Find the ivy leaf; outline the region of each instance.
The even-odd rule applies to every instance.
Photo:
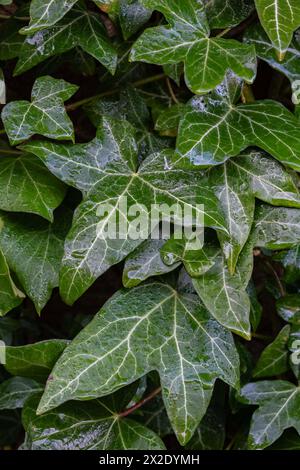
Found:
[[[0,384],[0,410],[7,409],[11,409],[22,408],[27,399],[34,393],[42,392],[43,388],[40,384],[33,380],[28,378],[18,377],[14,377],[7,380]]]
[[[204,4],[206,8],[207,17],[211,28],[218,29],[226,28],[235,26],[247,18],[253,11],[255,7],[254,6],[253,0],[204,0]]]
[[[238,357],[231,334],[212,319],[195,295],[181,294],[164,284],[153,283],[140,286],[127,291],[120,291],[112,297],[90,324],[82,331],[66,350],[52,371],[52,380],[48,382],[38,410],[40,414],[70,399],[86,399],[108,394],[134,381],[152,370],[157,370],[160,375],[164,402],[172,425],[181,444],[186,444],[192,436],[199,422],[205,413],[212,393],[215,380],[219,378],[235,387],[238,382]]]
[[[289,338],[290,330],[290,326],[286,325],[279,333],[273,342],[265,348],[260,357],[256,365],[253,373],[253,377],[256,378],[270,377],[282,374],[288,371],[288,356],[287,343]]]
[[[35,380],[39,382],[44,382],[48,377],[55,363],[69,342],[66,340],[52,339],[22,346],[6,346],[6,357],[5,368],[11,375],[25,377]]]
[[[172,264],[172,266],[168,266],[161,260],[160,250],[165,242],[162,240],[146,240],[133,252],[126,258],[123,273],[123,285],[128,288],[134,287],[150,277],[165,274],[176,269],[179,265],[179,263]]]
[[[219,237],[228,263],[229,271],[233,273],[240,254],[249,236],[254,218],[255,198],[276,206],[292,206],[300,208],[300,196],[297,184],[297,176],[287,171],[277,162],[261,152],[251,151],[236,158],[228,160],[224,164],[211,169],[209,175],[210,186],[218,198],[229,229],[229,235],[220,233]]]
[[[208,167],[225,162],[229,157],[238,155],[245,148],[252,145],[257,146],[269,153],[284,164],[296,170],[300,170],[300,127],[298,119],[279,103],[271,100],[266,100],[245,104],[235,104],[241,93],[241,82],[231,75],[227,75],[226,80],[209,95],[202,97],[194,97],[186,106],[185,112],[180,124],[177,142],[177,150],[176,165],[187,167]]]
[[[63,184],[49,172],[41,162],[31,155],[20,155],[21,156],[13,157],[1,157],[0,162],[0,186],[4,189],[0,194],[0,209],[13,212],[27,212],[39,215],[52,222],[53,220],[53,210],[60,205],[66,194],[66,186]]]
[[[6,260],[0,248],[0,317],[3,316],[11,310],[21,304],[25,296],[15,285],[12,279],[10,274],[8,265]]]
[[[300,278],[300,245],[299,245],[287,251],[284,251],[274,255],[274,259],[282,263],[285,270],[284,274],[284,278],[287,283],[292,283],[296,281]]]
[[[19,59],[14,72],[16,76],[28,70],[39,63],[52,56],[58,54],[68,51],[76,46],[80,46],[84,51],[91,55],[109,70],[113,74],[115,71],[117,63],[117,53],[115,49],[108,39],[103,25],[98,15],[87,11],[84,5],[79,3],[58,22],[49,28],[38,31],[32,36],[27,36],[19,53]]]
[[[119,415],[120,409],[120,391],[113,395],[99,400],[95,400],[83,403],[74,402],[68,403],[42,416],[36,416],[37,397],[28,400],[23,411],[23,421],[26,431],[26,436],[23,449],[30,450],[114,450],[161,450],[165,449],[163,442],[155,433],[143,425],[129,418],[123,418]]]
[[[269,450],[300,450],[300,437],[296,431],[292,429],[291,430],[285,431],[280,439],[275,442],[272,446],[267,449]]]
[[[298,294],[289,294],[277,300],[276,305],[277,311],[279,315],[283,320],[292,324],[299,325],[300,323],[300,302]]]
[[[178,210],[186,204],[201,217],[204,215],[204,225],[227,231],[217,207],[217,199],[209,188],[206,180],[200,175],[190,171],[167,170],[172,167],[170,160],[173,152],[167,151],[149,156],[142,164],[137,173],[137,147],[132,127],[125,121],[117,121],[110,118],[104,118],[98,129],[96,138],[89,143],[72,146],[55,144],[47,142],[34,142],[27,144],[24,148],[42,158],[49,170],[62,180],[82,191],[84,195],[83,201],[76,210],[72,227],[65,242],[65,254],[62,264],[60,283],[60,289],[63,299],[70,304],[77,300],[94,281],[98,277],[111,266],[121,261],[145,240],[152,230],[147,222],[142,222],[140,239],[134,239],[129,235],[134,228],[135,221],[120,212],[119,201],[127,197],[127,207],[137,204],[144,204],[142,213],[146,217],[151,213],[151,204],[166,204],[170,207],[175,204]],[[109,203],[109,220],[121,217],[125,224],[123,237],[106,237],[102,234],[107,224],[106,218],[102,220],[98,212],[105,203]],[[196,204],[204,204],[205,214],[201,208]]]
[[[272,67],[282,73],[292,82],[300,79],[300,67],[299,63],[300,51],[300,38],[299,34],[295,34],[290,45],[287,49],[284,57],[279,60],[277,51],[263,29],[260,25],[256,24],[246,30],[244,37],[244,41],[255,46],[256,52],[258,57],[268,63]]]
[[[75,85],[70,84],[62,80],[55,79],[49,76],[45,76],[37,79],[34,84],[31,95],[32,101],[19,101],[11,102],[4,107],[1,115],[6,132],[12,145],[15,145],[30,138],[33,134],[40,134],[50,138],[62,140],[74,140],[74,134],[73,125],[64,108],[63,102],[69,99],[79,88]]]
[[[276,0],[272,3],[268,0],[255,0],[256,8],[259,16],[260,22],[274,45],[279,52],[281,56],[283,56],[290,44],[294,32],[300,25],[300,6],[298,0]]]
[[[138,0],[119,0],[119,18],[120,24],[124,38],[127,39],[137,32],[151,17],[152,13],[152,10],[143,6]]]
[[[130,57],[130,61],[141,61],[163,65],[184,62],[185,66],[185,78],[187,86],[195,93],[205,93],[213,89],[222,82],[228,69],[232,70],[235,74],[249,82],[253,82],[256,74],[256,60],[254,47],[240,43],[234,40],[227,40],[220,38],[209,38],[209,27],[203,2],[195,0],[191,0],[183,5],[175,0],[143,0],[143,4],[147,7],[155,9],[163,13],[169,24],[168,26],[159,26],[147,29],[134,44]],[[199,64],[204,64],[200,68]]]
[[[58,280],[59,270],[63,253],[64,240],[70,224],[70,215],[66,208],[62,208],[57,212],[53,225],[36,216],[29,217],[25,214],[9,214],[1,213],[0,217],[3,227],[0,233],[0,247],[4,254],[11,269],[16,273],[18,278],[26,293],[32,299],[39,314],[49,299],[51,295],[53,288],[58,286]]]
[[[293,427],[300,435],[300,419],[299,415],[300,397],[300,391],[298,387],[287,381],[275,380],[277,381],[264,381],[246,384],[241,390],[241,397],[245,403],[260,406],[254,413],[252,418],[248,443],[251,449],[263,449],[273,443],[280,437],[284,430]]]

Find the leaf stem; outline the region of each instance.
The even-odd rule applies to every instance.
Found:
[[[104,97],[111,96],[117,93],[122,89],[121,87],[117,87],[117,88],[109,90],[103,92],[70,104],[66,106],[67,111],[72,111],[85,104],[86,104],[96,98],[100,98]],[[132,85],[135,87],[143,86],[144,85],[152,82],[161,80],[166,78],[166,74],[158,74],[153,76],[133,82]]]
[[[167,86],[171,97],[175,104],[179,104],[179,102],[175,94],[170,81],[169,77],[167,77],[166,80]]]
[[[215,37],[219,38],[224,36],[225,35],[230,31],[231,31],[231,28],[227,28],[225,29],[216,35]]]
[[[286,294],[285,290],[281,281],[275,269],[272,265],[268,260],[265,260],[266,265],[272,273],[277,283],[281,295],[283,298]]]
[[[0,14],[0,19],[8,19],[13,18],[20,21],[29,21],[30,19],[30,17],[23,17],[19,16],[21,17],[14,15],[10,15]]]
[[[151,400],[161,392],[161,387],[158,387],[149,394],[148,396],[141,400],[137,403],[129,408],[118,414],[119,417],[125,417],[132,413],[138,409]]]
[[[242,101],[244,104],[247,103],[254,103],[255,101],[255,99],[251,86],[247,84],[244,84],[242,91]]]

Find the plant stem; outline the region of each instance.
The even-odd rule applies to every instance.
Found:
[[[9,15],[0,14],[0,19],[8,19],[12,16]]]
[[[149,394],[148,396],[141,400],[137,403],[129,408],[118,414],[119,417],[125,417],[127,416],[138,409],[151,400],[161,392],[161,387],[158,387]]]
[[[244,84],[242,91],[242,101],[244,104],[247,103],[251,103],[255,102],[255,99],[251,86],[247,84]]]
[[[78,101],[66,106],[67,111],[72,111],[96,98],[100,98],[104,97],[111,96],[117,93],[122,89],[121,87],[117,87],[117,88],[110,90],[108,90],[98,94],[92,96]],[[158,74],[153,76],[145,78],[145,79],[138,80],[132,83],[133,86],[136,87],[142,86],[146,84],[166,78],[165,74]]]
[[[175,104],[179,104],[179,101],[178,101],[171,84],[169,77],[167,77],[166,80],[167,86],[171,97]]]
[[[225,29],[216,35],[215,37],[219,38],[224,36],[225,35],[230,31],[231,31],[231,28],[227,28]]]
[[[270,341],[272,340],[272,336],[269,336],[257,333],[252,333],[251,337],[252,336],[254,338],[260,339],[266,341]]]
[[[269,269],[272,273],[277,283],[281,295],[283,298],[286,294],[285,290],[278,275],[276,271],[272,265],[267,259],[265,262]]]
[[[20,17],[12,15],[10,15],[0,14],[0,19],[8,19],[12,18],[16,19],[20,21],[29,21],[30,19],[30,17]]]

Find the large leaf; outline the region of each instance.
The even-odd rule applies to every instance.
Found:
[[[49,299],[51,295],[53,288],[58,286],[60,265],[63,254],[63,246],[65,237],[70,225],[70,214],[67,208],[60,208],[56,214],[53,225],[36,216],[29,217],[24,214],[12,214],[0,213],[0,220],[3,225],[0,235],[0,246],[7,260],[8,265],[16,274],[27,295],[31,298],[35,305],[37,311],[39,314]]]
[[[15,285],[12,279],[10,274],[8,265],[6,260],[0,248],[0,317],[4,315],[14,308],[18,306],[23,300],[25,296]]]
[[[143,0],[143,4],[147,7],[161,11],[168,22],[168,26],[159,26],[146,30],[134,44],[130,57],[130,61],[143,61],[160,65],[184,62],[185,66],[185,79],[188,87],[195,93],[206,93],[222,82],[228,69],[232,70],[236,74],[250,83],[254,80],[256,73],[255,47],[246,45],[234,40],[226,40],[222,38],[209,38],[209,27],[203,3],[197,0],[190,0],[184,3],[173,0]]]
[[[256,7],[261,23],[275,47],[280,53],[284,53],[290,44],[294,32],[300,25],[300,6],[298,0],[276,0],[272,1],[268,0],[255,0]]]
[[[255,23],[251,28],[247,29],[244,37],[244,41],[255,46],[257,56],[262,59],[275,69],[281,72],[288,77],[291,82],[300,79],[300,67],[299,63],[300,51],[300,38],[299,34],[295,34],[291,43],[287,49],[284,58],[279,60],[276,49],[261,26]]]
[[[47,379],[55,363],[69,342],[65,340],[52,339],[54,340],[47,340],[36,343],[24,345],[25,346],[6,346],[6,357],[5,368],[11,375],[31,378],[37,381],[42,382]]]
[[[244,402],[249,404],[258,405],[260,406],[254,413],[252,419],[248,443],[250,448],[255,449],[262,449],[270,445],[280,437],[284,430],[293,427],[300,433],[300,417],[299,413],[300,401],[300,391],[298,387],[289,382],[277,380],[279,381],[265,381],[248,384],[241,389],[241,396]]]
[[[0,384],[0,410],[5,409],[11,409],[22,408],[27,399],[33,394],[43,391],[43,386],[32,379],[20,377],[14,377],[7,380]]]
[[[84,195],[83,201],[76,210],[72,227],[65,244],[65,254],[62,265],[60,284],[61,293],[65,301],[72,304],[97,278],[111,266],[121,261],[147,238],[151,231],[149,220],[144,218],[139,239],[129,236],[134,227],[135,220],[130,219],[124,207],[119,205],[121,200],[129,208],[135,204],[143,204],[142,213],[146,217],[150,216],[152,204],[164,204],[170,207],[175,205],[175,215],[187,206],[201,217],[204,216],[204,225],[226,231],[222,215],[218,210],[217,199],[209,188],[207,180],[200,174],[190,171],[171,170],[171,150],[149,156],[141,165],[137,172],[137,147],[132,127],[125,121],[117,121],[110,118],[104,118],[98,129],[96,138],[89,143],[72,146],[54,144],[47,142],[32,142],[23,147],[42,158],[47,167],[59,178],[82,191]],[[120,219],[123,221],[124,228],[119,231],[119,226],[113,237],[107,237],[105,233],[107,221]],[[107,217],[101,219],[99,211],[107,203],[110,204]],[[204,207],[197,206],[204,203]]]
[[[290,326],[286,325],[280,332],[272,343],[265,348],[260,357],[256,365],[253,373],[253,377],[257,378],[270,377],[282,374],[288,371],[288,355],[287,344],[289,337],[290,330]]]
[[[26,431],[25,441],[22,448],[28,450],[146,450],[160,450],[165,449],[163,442],[153,431],[129,418],[123,418],[118,415],[124,402],[123,390],[109,397],[84,403],[73,402],[63,405],[56,410],[49,412],[42,416],[36,416],[37,397],[33,397],[27,401],[23,411],[23,421]]]
[[[107,68],[112,73],[114,73],[117,65],[117,52],[113,46],[107,38],[105,29],[98,15],[91,12],[87,12],[84,5],[78,4],[58,22],[49,28],[38,31],[32,36],[27,36],[19,53],[19,59],[15,69],[15,74],[20,74],[31,68],[35,65],[56,54],[60,54],[69,50],[79,45],[84,51],[91,55]]]
[[[204,97],[194,97],[187,105],[180,124],[177,142],[177,165],[188,167],[207,167],[225,162],[229,157],[238,155],[242,150],[251,145],[258,146],[286,165],[297,170],[300,170],[300,124],[296,117],[287,110],[283,105],[271,100],[266,100],[243,104],[235,104],[240,95],[241,87],[241,82],[229,73],[222,85],[218,86],[211,94]]]
[[[157,370],[160,375],[164,400],[170,420],[180,442],[184,444],[190,440],[208,405],[216,378],[220,378],[235,387],[238,382],[238,357],[231,334],[212,319],[195,295],[181,294],[164,284],[154,283],[134,288],[128,291],[120,291],[112,297],[90,324],[82,331],[66,350],[54,368],[39,406],[38,413],[43,413],[70,399],[89,399],[110,393],[134,381],[152,370]]]
[[[63,102],[67,100],[77,91],[78,87],[62,80],[55,79],[49,76],[45,76],[37,79],[34,84],[31,96],[31,103],[27,101],[19,101],[11,102],[4,107],[1,115],[6,132],[12,145],[15,145],[30,138],[33,134],[40,134],[50,138],[65,140],[74,140],[74,134],[73,125],[64,108]]]
[[[0,185],[3,189],[0,193],[0,209],[13,212],[27,212],[37,214],[52,222],[53,220],[53,211],[62,201],[66,192],[66,186],[53,176],[41,162],[31,155],[20,155],[21,156],[5,157],[0,157]]]

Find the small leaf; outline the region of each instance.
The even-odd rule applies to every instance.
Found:
[[[277,300],[276,305],[277,310],[280,317],[287,322],[298,325],[300,324],[300,299],[298,294],[289,294]]]
[[[292,283],[298,281],[300,277],[300,245],[299,245],[289,250],[278,253],[273,256],[274,259],[282,263],[285,270],[284,273],[284,278],[287,283]]]
[[[285,53],[285,52],[289,46],[292,39],[293,33],[300,25],[300,6],[298,0],[275,0],[274,2],[270,2],[270,0],[255,0],[256,7],[259,17],[261,23],[275,47],[281,53]]]
[[[159,437],[152,431],[143,425],[129,418],[118,416],[120,409],[120,396],[123,391],[105,398],[81,403],[71,402],[63,405],[56,410],[49,412],[42,416],[36,416],[37,397],[28,400],[23,411],[22,419],[27,433],[23,449],[30,450],[145,450],[164,450],[165,446]]]
[[[46,381],[55,363],[69,342],[65,340],[52,339],[54,340],[47,340],[36,343],[24,345],[25,346],[6,346],[6,359],[5,368],[11,375],[31,378],[40,382]]]
[[[257,378],[270,377],[282,374],[288,371],[288,355],[287,344],[289,337],[290,330],[290,326],[286,325],[280,332],[272,343],[265,348],[260,357],[256,365],[253,373],[253,377]]]
[[[185,79],[188,87],[195,93],[206,93],[214,88],[222,82],[228,69],[232,70],[235,74],[249,82],[254,82],[256,72],[255,47],[246,45],[234,40],[227,40],[220,38],[209,38],[209,27],[203,2],[195,0],[191,0],[187,3],[182,4],[175,0],[143,0],[143,5],[161,11],[170,25],[166,26],[159,26],[147,29],[135,43],[130,55],[130,61],[141,61],[163,65],[184,62],[185,66]]]
[[[269,153],[284,164],[296,170],[300,170],[300,124],[296,117],[291,113],[280,103],[270,100],[257,101],[253,103],[243,104],[234,104],[240,95],[241,83],[233,76],[228,75],[223,84],[217,87],[211,94],[204,97],[194,97],[186,106],[184,115],[180,123],[177,145],[176,165],[187,167],[207,167],[225,162],[229,157],[238,155],[245,148],[252,145],[257,146]]]
[[[77,337],[65,351],[53,370],[52,379],[48,383],[38,409],[39,414],[51,409],[68,400],[75,399],[89,399],[110,393],[134,381],[152,370],[157,370],[160,375],[164,402],[172,425],[181,444],[188,442],[206,411],[216,378],[220,378],[233,386],[237,385],[238,358],[231,334],[215,322],[201,304],[195,295],[181,295],[166,284],[153,283],[140,286],[127,291],[120,291],[106,304],[95,318]]]
[[[29,217],[24,214],[11,214],[1,213],[0,216],[3,226],[0,232],[0,246],[7,260],[8,265],[16,274],[27,295],[31,298],[35,305],[37,311],[39,314],[49,299],[51,295],[53,288],[58,286],[59,270],[63,253],[64,240],[70,225],[70,212],[65,208],[61,208],[56,214],[53,225],[36,216]]]
[[[67,100],[77,91],[78,87],[61,80],[55,79],[49,76],[37,78],[34,84],[31,97],[32,99],[31,103],[27,101],[19,101],[11,102],[4,107],[1,115],[6,132],[12,145],[15,145],[30,138],[33,134],[40,134],[50,138],[65,140],[74,140],[74,135],[73,124],[67,115],[62,102]]]
[[[7,409],[11,409],[22,408],[27,399],[33,394],[39,392],[43,392],[43,386],[33,380],[28,378],[18,377],[8,379],[0,384],[0,410]]]
[[[3,190],[0,194],[0,209],[13,212],[27,212],[37,214],[52,222],[53,220],[53,210],[60,205],[66,193],[66,186],[51,174],[41,162],[31,155],[20,155],[15,157],[0,157],[0,184]]]
[[[25,296],[15,285],[12,279],[10,274],[8,265],[6,260],[0,248],[0,317],[3,316],[11,310],[21,304]],[[0,226],[1,229],[1,223]]]
[[[241,390],[241,397],[246,404],[259,405],[259,408],[254,412],[251,423],[249,438],[248,442],[251,449],[263,449],[269,446],[279,438],[285,429],[294,427],[300,435],[300,418],[299,414],[300,398],[300,388],[287,381],[276,380],[278,381],[262,381],[245,385]]]

